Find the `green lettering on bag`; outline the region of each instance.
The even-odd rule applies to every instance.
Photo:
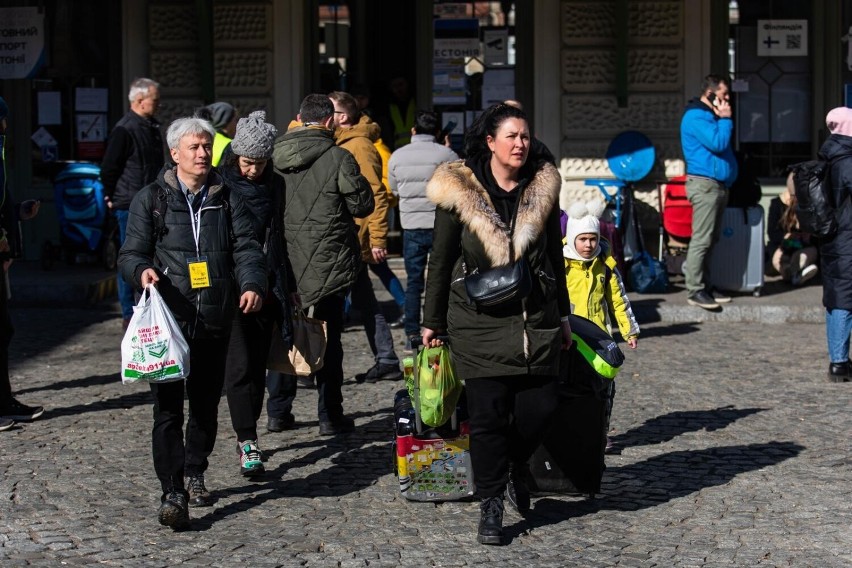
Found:
[[[128,369],[124,369],[124,377],[128,379],[139,380],[153,380],[167,376],[175,376],[180,373],[180,365],[172,365],[164,368],[149,372],[144,372]]]

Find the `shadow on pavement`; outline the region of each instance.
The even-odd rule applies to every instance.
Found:
[[[718,447],[701,450],[679,451],[668,453],[637,463],[620,467],[608,468],[604,477],[603,497],[579,502],[565,501],[547,497],[539,499],[529,517],[522,521],[506,527],[507,538],[512,539],[536,527],[559,523],[564,520],[594,513],[601,510],[632,511],[653,507],[710,487],[724,485],[738,475],[753,470],[776,465],[799,454],[805,448],[797,443],[773,441],[766,443]]]
[[[675,323],[670,325],[662,326],[646,327],[641,329],[640,341],[652,337],[678,336],[700,331],[700,327],[698,325],[690,323]],[[650,322],[641,322],[645,324]]]
[[[240,500],[216,509],[209,514],[192,519],[193,531],[206,531],[218,520],[250,509],[271,500],[290,497],[322,497],[347,495],[375,484],[378,479],[391,471],[390,439],[386,433],[391,431],[390,418],[390,409],[375,411],[384,415],[358,427],[355,433],[313,440],[308,442],[288,446],[288,450],[314,447],[315,450],[290,461],[282,462],[272,469],[268,469],[265,475],[243,485],[225,488],[214,492],[219,499],[239,494],[245,497]],[[300,478],[282,479],[289,470],[312,465],[318,461],[331,457],[332,466]]]
[[[16,363],[36,356],[68,342],[70,338],[77,337],[84,328],[111,320],[115,322],[115,350],[120,354],[119,347],[122,336],[120,315],[115,312],[111,305],[97,305],[85,309],[69,308],[61,308],[63,315],[57,316],[57,308],[43,308],[11,307],[9,313],[15,330],[9,348],[10,369],[14,368]]]
[[[153,398],[150,390],[146,390],[103,400],[94,401],[89,404],[80,404],[64,407],[57,407],[47,408],[43,416],[38,420],[43,420],[61,416],[66,416],[81,415],[90,412],[125,409],[141,405],[153,405]],[[113,375],[116,381],[119,381],[117,375]]]
[[[23,394],[41,391],[56,390],[62,390],[70,388],[82,388],[116,383],[122,380],[117,372],[107,375],[97,375],[47,384],[39,387],[16,389],[16,394]]]
[[[741,418],[767,410],[763,408],[749,408],[739,409],[730,405],[708,410],[676,411],[650,419],[641,425],[611,438],[614,448],[618,451],[624,447],[650,445],[657,444],[668,441],[684,433],[705,430],[709,432],[724,428]]]

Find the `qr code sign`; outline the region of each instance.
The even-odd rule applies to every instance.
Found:
[[[798,50],[802,48],[802,34],[790,34],[786,36],[786,45],[787,49]]]

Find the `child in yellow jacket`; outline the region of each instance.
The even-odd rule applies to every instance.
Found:
[[[586,203],[574,203],[569,210],[563,254],[565,261],[566,280],[571,302],[571,312],[595,323],[611,335],[611,316],[615,318],[620,333],[631,348],[636,348],[638,343],[639,327],[630,305],[623,282],[608,242],[600,237],[600,216],[606,206],[601,200],[593,200]]]
[[[586,203],[575,203],[569,208],[565,242],[563,249],[567,285],[571,302],[571,312],[592,321],[611,335],[610,315],[614,316],[621,334],[632,350],[638,346],[639,327],[631,308],[624,285],[608,242],[600,237],[600,217],[606,204],[599,200],[593,200]],[[609,424],[615,392],[614,382],[609,389],[606,412],[606,431],[609,432]],[[605,453],[618,453],[608,435],[605,449]]]

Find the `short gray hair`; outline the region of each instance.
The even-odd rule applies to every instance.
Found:
[[[151,89],[159,89],[159,84],[151,79],[147,78],[137,78],[131,82],[128,96],[128,100],[132,103],[139,97],[145,98],[149,95]]]
[[[167,132],[167,142],[170,149],[178,148],[182,138],[189,135],[199,135],[206,134],[210,137],[211,143],[215,135],[215,131],[212,125],[207,121],[203,119],[192,117],[178,118],[169,125]]]

